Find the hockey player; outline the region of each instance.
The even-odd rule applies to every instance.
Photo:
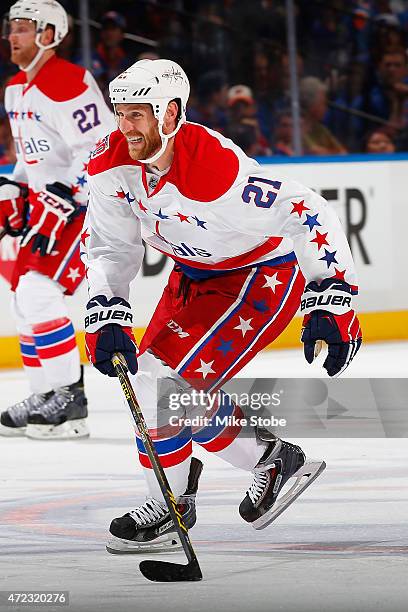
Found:
[[[182,496],[187,482],[193,441],[233,465],[254,472],[254,479],[240,506],[241,517],[258,529],[268,525],[324,468],[324,462],[307,463],[302,449],[259,428],[244,433],[237,418],[231,426],[214,426],[214,416],[242,416],[241,410],[223,395],[209,425],[192,432],[188,426],[169,428],[168,390],[195,388],[213,392],[240,370],[255,354],[280,335],[300,307],[304,317],[302,337],[306,361],[313,362],[317,340],[328,343],[328,355],[323,365],[330,377],[344,372],[361,345],[361,330],[351,302],[356,289],[356,277],[351,254],[338,217],[323,198],[299,183],[275,175],[275,170],[262,168],[231,141],[206,127],[185,121],[190,82],[181,67],[169,60],[140,60],[110,83],[110,94],[119,127],[94,149],[89,166],[90,201],[85,222],[83,242],[90,296],[85,321],[87,353],[92,364],[104,374],[115,375],[110,359],[116,350],[124,354],[134,387],[174,494]],[[136,441],[149,492],[146,502],[111,523],[110,552],[136,552],[150,548],[168,550],[179,544],[140,437]],[[132,316],[128,286],[139,270],[143,257],[142,234],[146,242],[174,260],[175,266],[145,334],[138,353],[132,333]],[[300,477],[285,500],[277,495],[292,476]],[[183,506],[189,527],[195,522],[194,502]],[[166,394],[156,393],[158,379],[165,381]]]
[[[23,229],[25,222],[25,205],[27,193],[31,211],[17,258],[12,283],[13,309],[19,334],[23,364],[30,383],[31,396],[2,412],[0,434],[11,436],[26,434],[34,438],[74,438],[88,435],[86,420],[87,406],[74,331],[63,296],[73,294],[83,279],[84,269],[79,257],[79,243],[87,195],[87,165],[90,150],[101,136],[114,127],[114,120],[91,74],[84,69],[57,58],[55,49],[67,33],[67,13],[56,0],[19,0],[10,8],[8,38],[11,48],[11,60],[22,69],[7,85],[5,102],[15,143],[17,161],[12,180],[2,177],[0,181],[0,230],[16,235]]]

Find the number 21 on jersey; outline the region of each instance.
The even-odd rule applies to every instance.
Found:
[[[258,177],[248,177],[248,183],[243,190],[242,197],[243,201],[247,203],[254,203],[257,207],[266,208],[270,208],[276,200],[277,195],[282,183],[280,182]]]

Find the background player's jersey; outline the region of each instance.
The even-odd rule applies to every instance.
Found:
[[[6,89],[5,103],[15,144],[17,162],[14,172],[14,179],[28,184],[33,191],[38,192],[44,188],[45,184],[60,181],[72,187],[75,199],[83,205],[87,201],[87,165],[89,158],[89,152],[99,138],[115,127],[114,117],[108,108],[98,86],[90,73],[83,68],[53,56],[44,65],[33,80],[27,85],[25,72],[21,71],[11,79]]]
[[[235,269],[271,260],[276,264],[298,260],[307,282],[333,277],[343,278],[356,289],[356,278],[351,253],[338,217],[325,200],[310,189],[294,181],[275,175],[273,167],[262,168],[231,141],[218,133],[197,124],[185,123],[175,137],[175,155],[169,171],[151,192],[148,187],[145,166],[129,157],[126,139],[118,130],[110,134],[94,150],[89,166],[90,200],[82,243],[85,247],[90,297],[99,294],[128,298],[129,283],[137,273],[143,258],[142,235],[146,242],[176,260],[189,275],[197,278],[214,272]]]

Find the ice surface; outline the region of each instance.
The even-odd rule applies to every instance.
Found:
[[[251,479],[247,473],[232,468],[198,448],[194,453],[205,461],[198,500],[198,523],[190,534],[205,575],[201,583],[157,584],[147,582],[138,571],[139,556],[111,556],[104,550],[109,522],[143,500],[145,490],[134,447],[130,420],[122,402],[118,383],[87,368],[86,387],[90,402],[90,425],[92,436],[89,440],[56,442],[0,438],[1,509],[0,514],[0,590],[70,590],[70,611],[197,611],[220,610],[242,612],[272,611],[325,612],[406,611],[408,598],[407,565],[408,543],[408,445],[406,439],[297,439],[310,457],[324,458],[329,466],[322,476],[270,528],[257,532],[240,520],[237,507]],[[366,346],[347,372],[347,376],[408,377],[408,343]],[[259,355],[245,370],[246,376],[320,376],[319,367],[306,365],[300,351],[279,351]],[[28,389],[21,370],[0,373],[1,409],[25,396]],[[184,563],[183,553],[172,553],[171,559]],[[27,609],[4,606],[4,610]],[[48,605],[47,610],[64,610]]]

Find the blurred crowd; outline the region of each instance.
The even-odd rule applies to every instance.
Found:
[[[290,92],[290,67],[287,46],[285,0],[199,0],[122,0],[118,2],[90,0],[93,42],[91,69],[107,99],[109,81],[138,59],[166,57],[181,63],[192,81],[192,92],[187,119],[209,126],[230,137],[251,156],[279,155],[290,156],[294,154],[292,143],[293,129]],[[408,0],[295,0],[297,39],[296,66],[299,86],[302,150],[305,155],[340,155],[357,152],[386,153],[408,150]],[[70,32],[59,48],[58,55],[81,65],[78,1],[60,0],[70,14]],[[4,110],[0,103],[0,163],[11,163],[14,157]],[[4,84],[17,69],[9,62],[7,42],[3,40],[0,50],[0,101],[3,97]]]

